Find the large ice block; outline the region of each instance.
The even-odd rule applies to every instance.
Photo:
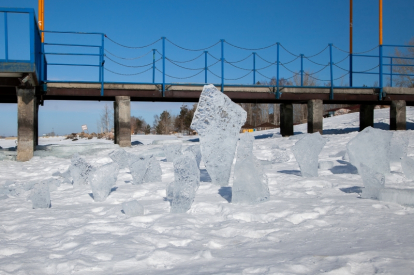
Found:
[[[414,206],[414,189],[400,189],[388,188],[384,188],[380,190],[379,195],[379,200],[388,202],[392,202],[395,203],[412,207]]]
[[[168,144],[164,144],[163,147],[164,152],[166,156],[167,162],[173,162],[175,158],[176,158],[182,155],[181,149],[182,147],[182,143],[170,143]]]
[[[390,164],[388,156],[392,134],[391,132],[373,128],[372,127],[368,127],[358,133],[356,137],[349,141],[347,145],[347,152],[350,163],[356,167],[360,173],[361,162],[376,172],[384,174],[390,174]]]
[[[89,175],[92,170],[92,166],[88,163],[81,157],[77,154],[76,154],[72,157],[71,162],[71,164],[69,168],[70,174],[72,178],[74,187],[87,185],[88,183],[88,179]]]
[[[138,184],[142,184],[146,173],[147,171],[148,165],[150,158],[150,156],[146,156],[138,155],[131,154],[129,158],[129,169],[131,173],[133,179],[132,184],[136,185]]]
[[[200,145],[196,144],[198,145],[191,145],[184,149],[184,152],[191,152],[194,156],[197,163],[197,166],[200,167],[201,157],[202,157],[200,147]]]
[[[129,154],[123,149],[117,149],[109,154],[109,156],[112,160],[118,164],[120,170],[121,169],[128,168],[128,162]]]
[[[408,133],[404,131],[397,131],[393,133],[391,140],[389,152],[389,158],[390,162],[401,162],[401,159],[407,155],[408,146],[410,139],[409,133]]]
[[[244,134],[240,136],[240,140],[238,145],[236,163],[234,169],[234,178],[232,190],[232,203],[256,204],[268,200],[270,196],[268,185],[268,180],[259,161],[257,159],[252,153],[253,147],[254,137],[248,134]]]
[[[414,180],[414,160],[411,158],[407,156],[403,157],[401,162],[402,170],[406,178],[410,180]]]
[[[385,184],[385,178],[383,174],[379,173],[374,170],[363,164],[361,164],[360,167],[360,174],[363,181],[364,187],[362,191],[361,197],[363,198],[374,199],[379,199],[379,194],[381,189],[384,188]]]
[[[171,207],[171,213],[184,213],[190,209],[194,199],[195,195],[200,183],[200,171],[197,166],[196,160],[192,154],[185,154],[179,157],[174,160],[174,181],[172,185],[173,197]]]
[[[213,183],[222,186],[227,186],[228,184],[239,134],[241,127],[246,122],[246,112],[238,105],[231,101],[231,99],[211,85],[205,85],[201,94],[200,99],[191,124],[191,128],[197,131],[200,137],[200,144],[202,156],[204,163]]]
[[[132,217],[142,215],[144,215],[144,208],[138,201],[134,200],[131,201],[122,203],[122,209],[127,216]]]
[[[34,185],[30,195],[29,198],[32,202],[32,205],[33,209],[40,208],[49,208],[51,205],[50,194],[49,187],[48,183],[39,183]]]
[[[143,181],[144,183],[153,182],[161,182],[162,180],[162,170],[159,162],[153,155],[149,156],[149,160],[147,164],[147,169],[144,176]]]
[[[116,182],[119,170],[118,164],[114,162],[98,167],[94,167],[89,176],[89,180],[93,195],[94,202],[101,202],[106,200]]]
[[[306,134],[296,142],[292,149],[294,155],[298,163],[303,177],[318,177],[318,157],[326,143],[326,140],[321,136],[319,132],[310,134]]]

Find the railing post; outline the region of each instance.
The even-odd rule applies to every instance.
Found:
[[[41,82],[44,82],[45,80],[45,64],[44,60],[45,62],[45,57],[44,52],[45,54],[44,48],[44,44],[45,43],[41,42],[41,73],[40,71],[41,78]],[[41,32],[40,30],[41,35],[43,34],[42,30]]]
[[[35,49],[35,22],[34,17],[35,19],[34,12],[30,11],[32,12],[29,12],[29,18],[30,18],[29,22],[30,30],[29,28],[30,34],[30,63],[32,63],[32,65],[36,62],[35,59],[35,54],[36,56]]]
[[[330,79],[331,83],[330,88],[330,100],[333,100],[334,95],[333,92],[333,85],[334,87],[333,78],[333,66],[332,49],[332,44],[329,44],[330,56]]]
[[[383,96],[383,63],[382,59],[383,53],[383,46],[381,45],[379,45],[379,87],[380,91],[379,92],[379,100],[382,100]]]
[[[207,60],[208,51],[204,51],[205,57],[205,84],[207,84],[207,74],[208,68],[207,63],[208,65]]]
[[[152,82],[155,83],[155,69],[156,69],[155,65],[155,61],[156,49],[152,49],[153,53],[153,65],[152,67],[153,71],[152,69],[153,73]]]
[[[8,61],[8,27],[7,20],[8,22],[7,16],[7,12],[4,12],[4,25],[5,41],[5,60]]]
[[[350,58],[349,63],[349,84],[351,88],[353,85],[353,55],[354,54],[350,53],[349,58]]]
[[[390,57],[390,86],[392,87],[393,70],[393,59],[394,58]]]
[[[221,91],[224,92],[224,39],[221,39]]]
[[[253,85],[255,85],[256,81],[255,82],[256,78],[256,54],[257,53],[253,52]]]
[[[101,96],[104,96],[104,62],[105,64],[104,55],[104,34],[102,34],[101,37],[101,42],[102,40],[101,47],[101,68],[100,66],[101,72]]]
[[[165,37],[162,37],[162,53],[163,69],[162,86],[162,97],[166,96],[165,95]]]
[[[277,65],[276,80],[276,84],[277,88],[276,93],[276,99],[279,99],[280,98],[279,83],[279,54],[280,43],[278,41],[277,44]]]
[[[300,69],[301,75],[301,85],[303,88],[303,56],[305,55],[301,54],[300,53],[301,61],[301,71]]]

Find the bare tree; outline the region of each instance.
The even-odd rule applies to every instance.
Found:
[[[98,124],[98,131],[106,133],[110,132],[113,127],[113,109],[107,104],[105,104],[104,108],[100,116],[100,119],[97,124]]]
[[[414,74],[414,59],[402,59],[405,58],[414,58],[414,48],[409,46],[405,51],[401,51],[396,48],[395,51],[395,56],[403,57],[399,59],[394,58],[393,63],[399,66],[393,66],[393,73],[401,74],[393,77],[393,80],[396,86],[401,87],[414,87],[414,76],[407,76],[407,74]],[[407,44],[414,47],[414,36]],[[400,66],[402,65],[410,65],[408,66]],[[406,75],[400,75],[404,73]]]

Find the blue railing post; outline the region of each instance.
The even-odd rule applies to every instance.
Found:
[[[35,42],[35,19],[34,12],[32,9],[29,13],[29,18],[30,18],[29,22],[30,38],[30,63],[35,64]]]
[[[205,84],[207,84],[207,74],[208,68],[207,63],[208,65],[207,60],[208,51],[204,51],[205,57]]]
[[[8,61],[8,27],[7,20],[8,22],[7,16],[7,12],[4,12],[4,25],[5,41],[5,60]]]
[[[253,52],[253,85],[257,84],[256,83],[256,54],[257,53]]]
[[[381,45],[379,45],[379,87],[380,91],[379,92],[379,100],[382,100],[383,96],[383,63],[382,59],[383,53],[383,46]]]
[[[101,34],[101,65],[100,69],[101,71],[101,96],[105,95],[104,94],[104,62],[105,64],[104,55],[104,34]]]
[[[300,69],[301,77],[301,85],[303,88],[303,56],[305,55],[301,54],[300,53],[301,63],[301,71]]]
[[[390,57],[390,85],[392,88],[393,83],[392,85],[393,71],[393,59],[394,58]]]
[[[221,39],[221,91],[224,92],[224,39]]]
[[[350,53],[349,58],[350,59],[349,62],[349,84],[351,88],[353,85],[353,55],[354,54]]]
[[[330,54],[330,79],[331,83],[330,88],[330,100],[333,100],[334,95],[333,92],[334,83],[333,82],[333,66],[332,49],[332,45],[330,42],[329,46]]]
[[[162,85],[162,97],[166,96],[165,95],[165,37],[162,37],[162,56],[163,68]]]
[[[276,99],[279,99],[280,98],[279,83],[279,62],[280,64],[279,59],[279,48],[280,44],[281,43],[277,42],[277,59],[276,64],[277,62],[276,80],[276,85],[277,89],[276,94]]]
[[[41,42],[41,69],[40,76],[41,74],[41,79],[40,79],[42,83],[45,81],[45,55],[44,44],[45,43]],[[40,32],[40,33],[42,37],[43,32]]]
[[[155,72],[156,66],[155,68],[155,63],[156,49],[151,50],[153,51],[153,63],[152,70],[153,74],[152,78],[152,82],[155,83]]]

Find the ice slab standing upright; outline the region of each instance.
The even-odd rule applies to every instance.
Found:
[[[363,164],[361,164],[360,169],[360,174],[362,178],[364,186],[364,188],[362,191],[361,197],[363,198],[372,199],[379,199],[380,190],[384,188],[385,184],[385,179],[384,175],[375,171],[367,166]]]
[[[171,143],[169,144],[164,144],[163,147],[164,152],[166,156],[167,162],[173,162],[175,158],[176,158],[182,155],[181,148],[182,150],[182,143]]]
[[[123,149],[118,149],[109,154],[109,156],[112,160],[118,164],[120,170],[121,169],[128,168],[128,162],[129,154]]]
[[[394,131],[391,140],[389,152],[389,158],[390,162],[401,162],[401,159],[407,155],[408,145],[409,145],[410,137],[408,133],[404,131],[396,131],[395,133]]]
[[[318,177],[318,157],[326,143],[326,140],[321,136],[319,132],[310,134],[306,134],[296,142],[292,149],[294,155],[298,163],[303,177]]]
[[[147,164],[147,169],[144,176],[143,181],[144,183],[155,182],[161,182],[162,180],[162,170],[159,162],[153,155],[149,156],[149,160]]]
[[[231,99],[211,85],[205,85],[201,94],[200,99],[191,124],[191,128],[197,131],[200,137],[200,146],[203,160],[213,183],[222,186],[227,186],[228,184],[238,139],[239,134],[241,127],[245,122],[247,116],[245,111],[238,105],[231,101]]]
[[[389,174],[390,172],[389,152],[392,133],[388,131],[368,127],[358,133],[356,137],[349,141],[347,145],[347,154],[348,154],[350,163],[356,167],[361,174],[361,162],[376,172],[383,174]]]
[[[70,174],[73,180],[73,187],[75,187],[84,186],[88,184],[88,179],[89,175],[92,170],[92,166],[88,163],[81,157],[77,154],[76,154],[72,157],[71,161],[71,165],[69,168]]]
[[[200,147],[200,145],[191,145],[184,149],[184,153],[187,152],[189,152],[193,154],[197,163],[198,168],[200,167],[201,157],[202,157]]]
[[[407,156],[406,156],[402,158],[401,164],[403,172],[406,178],[410,180],[414,180],[414,160],[411,158]]]
[[[32,205],[33,209],[40,208],[49,208],[51,205],[50,194],[49,187],[48,183],[44,182],[45,183],[41,183],[35,184],[29,197],[29,198],[32,202]]]
[[[112,162],[99,167],[93,168],[89,176],[90,185],[93,193],[93,198],[95,202],[101,202],[106,200],[110,193],[112,188],[115,184],[118,176],[119,168],[118,163]]]

